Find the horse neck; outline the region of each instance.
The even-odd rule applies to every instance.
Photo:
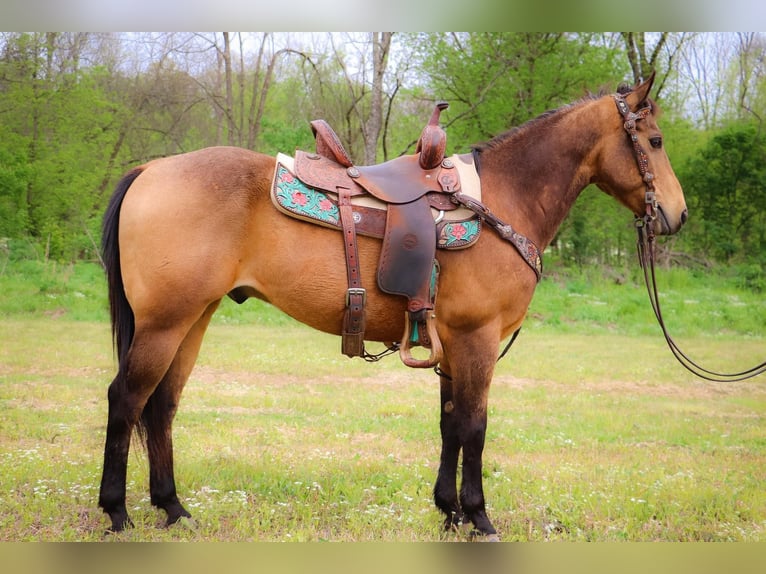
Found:
[[[594,164],[599,139],[598,126],[603,124],[595,120],[594,101],[543,116],[500,138],[481,151],[482,189],[497,189],[502,191],[492,197],[499,217],[506,217],[516,229],[534,241],[542,251],[549,245],[582,190],[590,183],[595,171]]]

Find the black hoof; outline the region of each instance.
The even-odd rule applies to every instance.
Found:
[[[112,523],[111,527],[105,531],[105,536],[117,534],[129,528],[133,528],[134,525],[131,519],[125,514],[124,516],[112,517]]]
[[[445,531],[460,531],[464,524],[464,515],[460,512],[453,512],[448,516],[447,516],[444,522],[444,527]]]
[[[165,507],[165,510],[167,514],[167,519],[166,526],[169,527],[177,523],[182,519],[191,519],[191,515],[178,501]]]
[[[473,542],[500,542],[500,537],[496,532],[490,533],[485,533],[475,529],[472,529],[469,534],[469,540]]]

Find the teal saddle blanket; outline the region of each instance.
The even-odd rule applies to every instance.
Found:
[[[290,216],[327,227],[340,230],[341,226],[337,194],[330,191],[309,187],[294,174],[294,158],[278,153],[271,193],[271,198],[277,209]],[[462,249],[470,246],[478,240],[481,229],[481,221],[473,211],[462,207],[450,210],[431,209],[437,236],[437,247],[443,249]],[[352,197],[354,225],[359,234],[382,239],[385,232],[387,204],[371,196]],[[459,171],[461,180],[461,192],[480,201],[481,197],[480,183],[471,154],[451,156]]]

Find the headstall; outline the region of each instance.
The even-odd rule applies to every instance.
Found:
[[[703,368],[683,353],[668,332],[661,311],[655,273],[655,240],[654,223],[657,217],[658,206],[654,186],[654,175],[649,169],[648,157],[639,141],[636,122],[646,118],[653,111],[650,104],[633,113],[622,94],[614,94],[614,100],[624,121],[623,126],[631,141],[639,171],[645,186],[645,214],[641,217],[636,215],[636,226],[638,235],[637,250],[651,304],[668,346],[673,354],[682,366],[700,378],[716,382],[734,382],[751,378],[766,372],[766,362],[747,370],[735,373],[720,373]]]

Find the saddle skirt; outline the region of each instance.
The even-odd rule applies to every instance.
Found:
[[[279,152],[276,157],[277,162],[271,189],[271,200],[279,211],[295,218],[338,230],[342,229],[337,193],[322,187],[312,187],[300,179],[296,173],[295,158]],[[442,193],[429,194],[430,209],[436,229],[436,247],[443,249],[461,249],[471,246],[478,240],[481,229],[481,221],[476,213],[465,207],[455,205]],[[362,193],[351,197],[354,223],[359,234],[381,239],[385,234],[389,203],[381,200],[370,194]],[[461,193],[481,202],[481,183],[473,161],[473,154],[464,154],[456,154],[448,158],[454,165],[459,175]]]

